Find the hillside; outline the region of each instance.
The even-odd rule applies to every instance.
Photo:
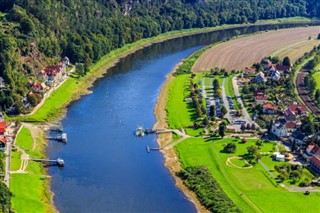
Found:
[[[5,111],[13,105],[20,112],[24,112],[21,101],[26,95],[29,89],[27,83],[31,79],[36,80],[36,72],[45,66],[57,63],[64,56],[68,56],[73,63],[80,62],[89,65],[115,49],[124,45],[141,39],[158,35],[169,31],[193,28],[211,27],[224,24],[236,24],[256,21],[262,19],[269,19],[298,16],[311,17],[319,17],[320,11],[320,3],[316,0],[244,0],[237,1],[229,0],[222,1],[210,0],[78,0],[65,0],[57,1],[43,0],[39,1],[23,0],[0,0],[0,76],[5,80],[6,90],[0,92],[0,110]]]

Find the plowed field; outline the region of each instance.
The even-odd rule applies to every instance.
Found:
[[[223,67],[230,71],[231,69],[239,70],[243,69],[247,66],[251,66],[252,64],[260,61],[264,57],[277,50],[282,49],[288,46],[292,46],[293,44],[305,41],[311,36],[312,40],[316,38],[320,32],[320,28],[318,25],[313,27],[304,27],[270,31],[248,36],[222,43],[213,47],[202,54],[193,67],[193,71],[201,71],[210,69],[214,67]]]

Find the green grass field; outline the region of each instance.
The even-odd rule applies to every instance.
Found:
[[[46,177],[46,172],[38,162],[28,161],[27,172],[26,174],[10,174],[10,190],[14,195],[12,199],[12,206],[16,212],[54,212],[50,204],[51,195],[49,188],[48,180]],[[16,143],[20,148],[25,147],[29,149],[25,151],[30,155],[30,157],[42,158],[45,156],[43,154],[45,147],[40,141],[37,141],[37,147],[33,152],[31,149],[33,141],[30,132],[27,128],[23,128],[18,135]],[[15,171],[20,168],[20,152],[12,152],[11,165],[11,170]]]
[[[170,128],[178,129],[182,127],[193,125],[193,121],[197,120],[197,115],[191,102],[185,102],[184,99],[190,96],[188,92],[189,85],[189,79],[190,75],[180,75],[175,77],[171,84],[170,83],[169,92],[166,108],[167,112],[167,120]]]
[[[314,80],[315,78],[316,83],[317,87],[316,85],[316,89],[320,89],[320,72],[317,72],[313,74]]]
[[[320,193],[312,193],[308,196],[303,195],[303,193],[295,192],[289,192],[277,185],[268,178],[265,171],[261,165],[257,163],[252,169],[242,169],[230,167],[226,165],[226,162],[229,157],[241,155],[245,154],[247,152],[246,147],[250,145],[254,144],[255,140],[248,140],[247,144],[242,144],[237,140],[233,139],[211,140],[206,140],[199,138],[195,139],[188,139],[179,144],[175,147],[181,163],[183,167],[204,165],[208,167],[214,177],[227,194],[238,206],[243,212],[310,212],[310,208],[316,212],[320,211],[319,198],[320,200]],[[233,142],[237,144],[237,151],[233,154],[228,154],[220,152],[223,148],[223,145],[229,142]],[[273,143],[264,143],[260,150],[262,152],[268,152],[272,151]],[[263,159],[271,157],[265,156]]]

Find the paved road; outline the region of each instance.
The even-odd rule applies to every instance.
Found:
[[[5,171],[4,182],[7,186],[8,188],[10,185],[10,166],[11,150],[11,141],[7,143],[5,148],[6,162]]]
[[[259,125],[255,122],[254,122],[244,106],[239,90],[239,87],[237,83],[237,80],[236,80],[239,75],[239,74],[232,78],[233,87],[236,98],[238,102],[242,108],[242,118],[240,119],[243,119],[247,121],[247,122],[251,124],[253,123],[257,126],[255,127],[259,127]]]
[[[302,68],[299,72],[296,80],[296,84],[298,92],[299,95],[305,104],[314,115],[320,115],[320,111],[319,109],[309,97],[307,88],[304,83],[304,80],[305,76],[309,74],[307,69]]]

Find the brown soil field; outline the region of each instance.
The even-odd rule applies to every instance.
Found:
[[[270,31],[243,37],[219,44],[209,49],[200,56],[193,67],[193,71],[204,71],[216,67],[224,67],[229,71],[233,69],[240,70],[252,65],[253,63],[260,62],[261,59],[275,51],[305,40],[308,40],[309,37],[316,38],[320,32],[320,26],[314,26],[312,27],[304,27]]]
[[[271,55],[275,55],[282,59],[283,58],[287,56],[291,59],[292,62],[296,61],[299,57],[301,57],[304,53],[309,52],[316,46],[320,45],[320,40],[316,39],[311,39],[313,40],[308,40],[296,43],[287,47],[276,51],[272,53],[271,54]]]

